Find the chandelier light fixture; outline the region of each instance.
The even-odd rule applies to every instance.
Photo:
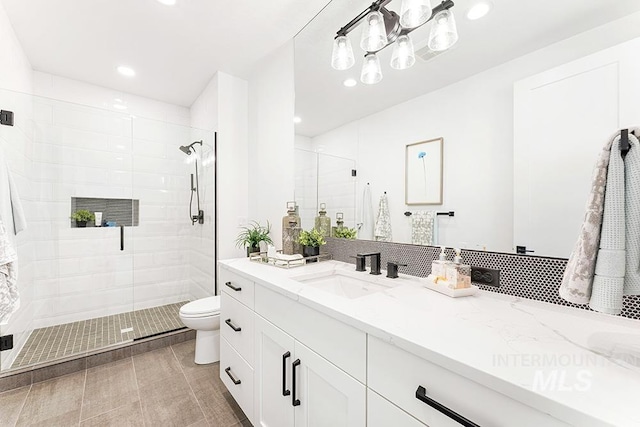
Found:
[[[375,84],[382,80],[382,71],[377,53],[393,44],[393,50],[390,67],[400,70],[410,68],[415,62],[415,55],[410,33],[428,22],[433,21],[428,41],[429,48],[434,51],[443,51],[452,47],[459,40],[455,20],[451,9],[454,5],[453,0],[446,0],[432,9],[430,0],[402,0],[400,15],[385,8],[393,0],[377,0],[343,27],[339,29],[334,40],[331,63],[333,68],[337,70],[345,70],[351,68],[355,63],[354,53],[348,34],[359,25],[363,26],[360,42],[360,48],[365,52],[361,75],[361,82],[367,84]]]

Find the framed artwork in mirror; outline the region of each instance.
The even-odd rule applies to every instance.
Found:
[[[439,205],[443,203],[443,137],[406,145],[405,172],[405,203],[408,205]]]

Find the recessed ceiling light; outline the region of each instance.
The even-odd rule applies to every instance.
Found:
[[[171,6],[172,6],[176,4],[176,0],[156,0],[160,3],[164,5]]]
[[[473,6],[469,9],[466,15],[469,20],[476,20],[481,18],[485,16],[492,8],[492,3],[488,1],[481,1]]]
[[[293,122],[296,123],[300,123],[302,121],[300,117],[296,116],[293,118]]]
[[[357,84],[357,80],[353,79],[354,78],[351,78],[344,80],[343,85],[346,87],[352,87],[356,85]]]
[[[115,103],[117,104],[113,104],[113,108],[121,110],[126,110],[127,108],[127,106],[123,104],[121,104]]]
[[[136,74],[134,70],[131,68],[124,66],[119,66],[118,65],[117,70],[120,74],[128,77],[132,77]]]

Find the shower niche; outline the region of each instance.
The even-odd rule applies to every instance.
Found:
[[[127,226],[139,226],[139,199],[133,199],[97,198],[71,197],[71,210],[70,215],[79,210],[87,210],[93,213],[98,212],[102,212],[102,224],[108,223],[113,223],[112,227]],[[70,224],[72,228],[78,228],[74,220],[70,220]],[[95,222],[87,222],[87,227],[95,227]]]

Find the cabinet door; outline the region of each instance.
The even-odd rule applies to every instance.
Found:
[[[328,361],[299,342],[295,342],[295,360],[300,360],[300,364],[295,369],[296,382],[292,387],[292,393],[299,403],[295,408],[295,427],[364,427],[366,423],[366,390],[365,386]]]
[[[290,336],[260,316],[255,314],[255,368],[254,425],[264,427],[292,427],[294,423],[294,413],[291,394],[292,380],[292,362],[294,358],[294,339]]]

